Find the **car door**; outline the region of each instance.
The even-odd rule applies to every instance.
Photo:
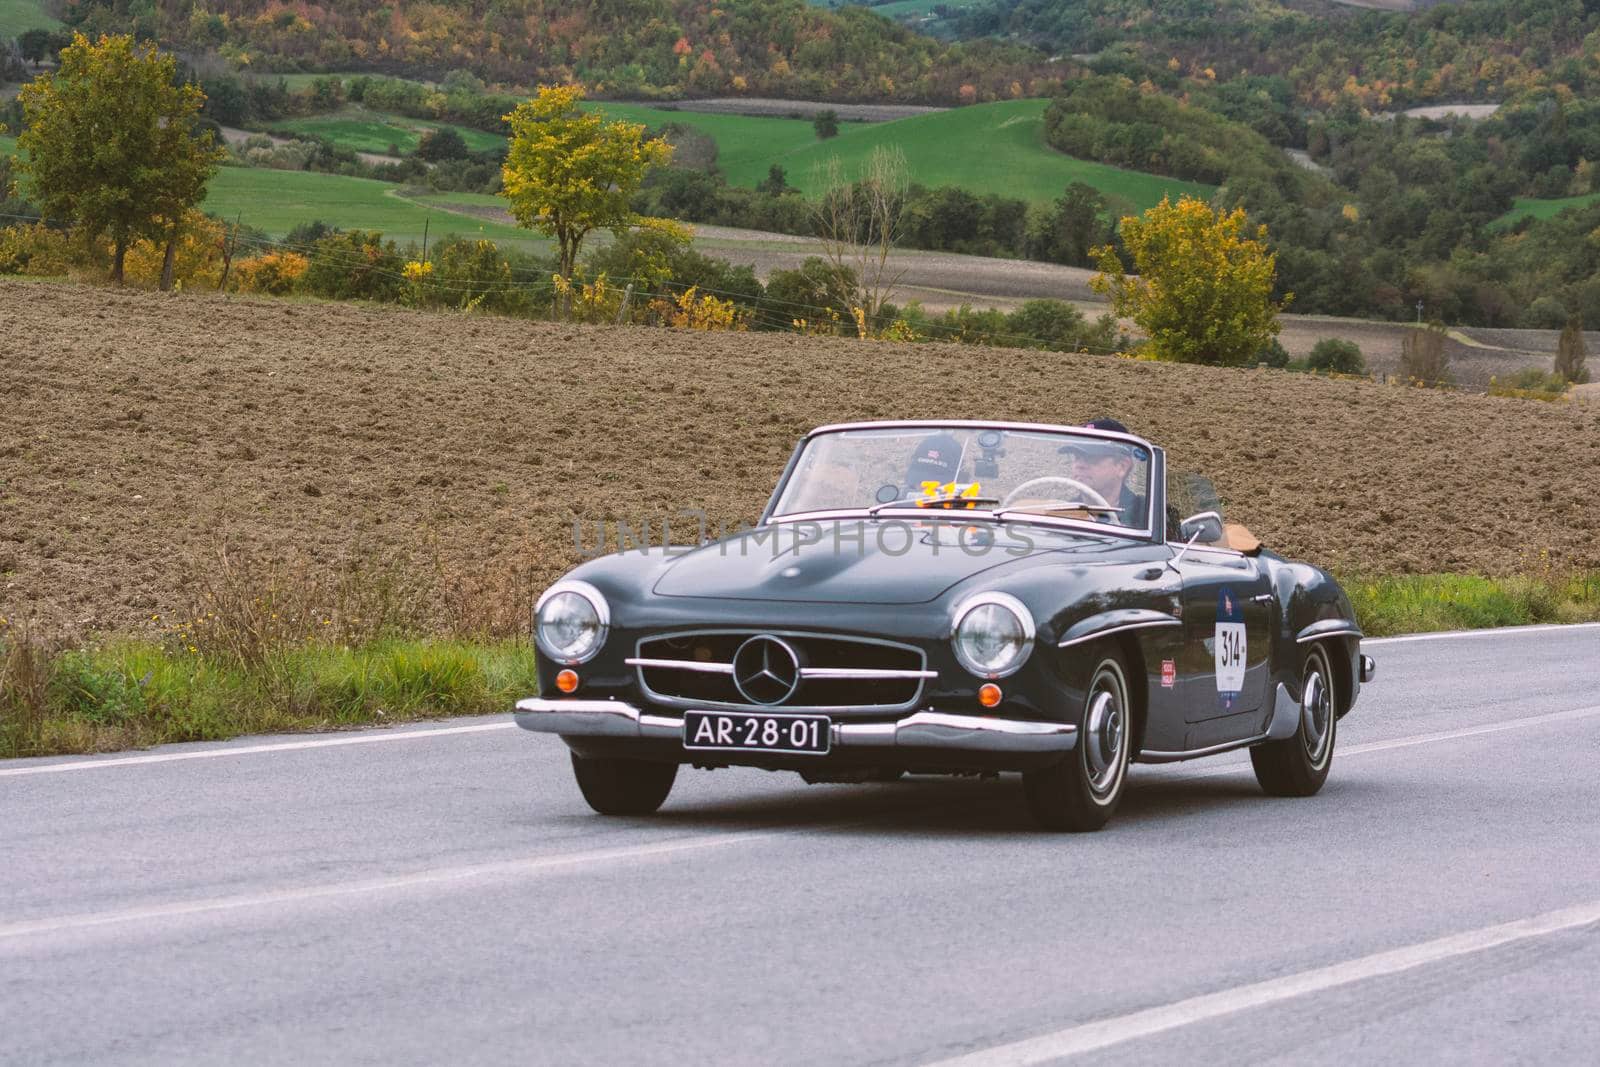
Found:
[[[1197,543],[1187,548],[1175,565],[1181,576],[1185,642],[1182,678],[1186,722],[1193,723],[1260,710],[1265,704],[1268,684],[1273,595],[1268,575],[1257,559],[1231,550]]]

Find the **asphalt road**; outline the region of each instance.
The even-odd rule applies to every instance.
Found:
[[[0,764],[0,1062],[33,1063],[818,1063],[1043,1062],[1065,1055],[1132,1063],[1595,1062],[1600,1018],[1600,626],[1369,642],[1380,675],[1343,725],[1329,786],[1309,801],[1262,797],[1241,755],[1138,771],[1121,814],[1099,835],[1050,837],[1030,830],[1016,781],[909,780],[895,785],[806,787],[795,778],[753,771],[687,772],[657,818],[608,820],[589,814],[570,779],[564,746],[493,719],[311,738],[260,738],[113,757]]]

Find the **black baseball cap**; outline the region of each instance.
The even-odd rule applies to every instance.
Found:
[[[1061,454],[1074,454],[1089,458],[1109,456],[1125,456],[1130,455],[1127,446],[1114,442],[1102,441],[1088,438],[1072,439],[1057,450]],[[1085,424],[1085,428],[1127,434],[1132,433],[1120,421],[1106,417],[1094,419]]]
[[[914,488],[924,481],[938,481],[942,484],[954,480],[962,453],[961,443],[955,436],[947,433],[934,433],[919,443],[911,458],[907,474],[908,486]]]

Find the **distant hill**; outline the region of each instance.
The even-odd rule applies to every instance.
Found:
[[[523,85],[581,80],[598,96],[664,98],[737,94],[795,97],[807,99],[960,103],[1042,94],[1061,75],[1032,50],[988,41],[949,45],[859,7],[824,9],[799,0],[487,0],[430,3],[401,0],[336,0],[288,6],[278,0],[215,0],[204,7],[172,4],[130,5],[124,0],[68,0],[67,22],[90,31],[134,29],[192,53],[210,52],[256,71],[361,70],[434,78],[463,69],[488,80]]]

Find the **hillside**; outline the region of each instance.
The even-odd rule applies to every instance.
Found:
[[[203,9],[159,4],[152,13],[133,15],[118,0],[80,0],[69,19],[87,28],[127,30],[137,24],[169,45],[193,53],[210,52],[255,71],[362,70],[439,78],[452,71],[470,71],[489,80],[524,85],[582,80],[597,92],[621,97],[742,94],[847,100],[894,100],[945,103],[1012,96],[1012,82],[1058,77],[1035,51],[991,43],[946,45],[857,6],[823,10],[800,0],[729,0],[715,5],[699,0],[462,0],[449,4],[346,0],[289,7],[276,0],[221,0]]]
[[[1545,549],[1556,566],[1600,567],[1600,410],[1467,396],[1265,371],[1233,371],[1010,350],[590,327],[310,303],[158,294],[0,280],[0,305],[8,309],[0,387],[10,417],[0,424],[0,614],[46,626],[129,627],[179,608],[184,577],[211,565],[225,541],[237,567],[264,557],[322,572],[348,561],[407,560],[454,575],[465,593],[537,588],[575,561],[571,520],[641,519],[702,505],[718,524],[755,518],[798,435],[816,423],[858,418],[954,415],[1073,423],[1110,412],[1171,449],[1174,465],[1211,472],[1231,514],[1287,554],[1366,574],[1442,571],[1512,572],[1537,567]]]

